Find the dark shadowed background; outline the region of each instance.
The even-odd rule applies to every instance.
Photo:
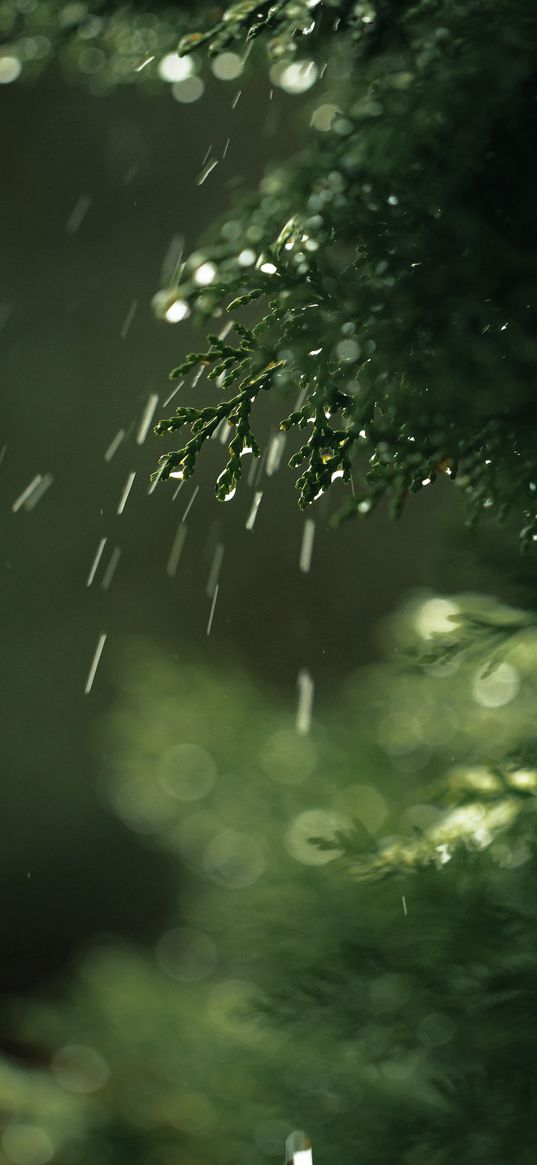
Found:
[[[316,532],[311,572],[298,570],[304,517],[297,509],[291,472],[283,471],[257,483],[264,494],[254,530],[244,529],[253,491],[246,483],[231,504],[222,506],[213,497],[213,483],[224,457],[217,441],[203,457],[197,475],[173,498],[177,483],[169,482],[148,495],[149,474],[166,445],[149,434],[141,446],[135,440],[149,394],[159,394],[159,410],[172,388],[167,373],[201,338],[186,323],[173,327],[155,320],[150,307],[173,236],[184,236],[187,251],[240,190],[252,187],[270,161],[293,152],[307,121],[303,98],[276,93],[270,103],[267,79],[252,80],[233,110],[234,85],[213,81],[200,101],[179,106],[164,84],[157,94],[128,89],[100,99],[50,73],[34,85],[8,84],[0,92],[2,135],[0,342],[2,381],[0,446],[6,446],[1,469],[2,670],[1,909],[4,936],[0,975],[4,990],[31,988],[63,972],[80,944],[104,934],[157,935],[169,908],[168,858],[149,849],[111,815],[98,791],[106,757],[98,741],[115,694],[115,663],[120,646],[133,637],[151,640],[174,659],[200,659],[215,668],[234,662],[294,709],[298,671],[306,667],[315,681],[315,708],[330,704],[339,680],[376,653],[378,622],[409,588],[442,584],[446,561],[439,532],[442,519],[458,506],[448,482],[418,496],[396,526],[381,513],[364,522],[328,528],[339,495],[315,507]],[[178,524],[198,484],[177,576],[170,578],[165,569]],[[207,579],[217,543],[224,547],[218,597],[209,638]],[[13,507],[37,473],[54,479],[35,505]],[[220,155],[229,136],[228,155],[201,186],[195,184],[209,146]],[[100,634],[108,635],[91,691],[83,691]],[[107,542],[91,588],[85,583],[100,541]],[[123,514],[116,513],[128,475],[137,472]],[[104,454],[121,428],[127,435],[107,461]],[[117,567],[107,587],[105,573],[115,546]],[[268,434],[278,418],[267,412],[260,431]]]

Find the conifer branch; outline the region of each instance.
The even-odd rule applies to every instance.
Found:
[[[355,490],[338,516],[367,513],[384,498],[396,517],[410,495],[444,477],[453,480],[465,501],[469,523],[489,510],[501,520],[511,513],[519,524],[523,548],[537,540],[537,415],[535,411],[535,281],[530,272],[537,245],[532,224],[532,166],[526,150],[537,124],[530,80],[537,63],[537,14],[527,0],[515,4],[476,2],[446,10],[442,27],[428,3],[402,7],[378,2],[367,4],[235,4],[202,36],[214,53],[237,37],[279,34],[292,57],[303,36],[306,13],[319,33],[315,43],[328,66],[335,112],[329,133],[315,135],[301,156],[263,180],[259,197],[245,200],[184,269],[179,293],[203,324],[233,297],[232,310],[263,296],[272,306],[252,331],[250,361],[260,333],[268,331],[275,364],[262,385],[275,397],[300,387],[302,407],[280,420],[282,430],[308,430],[306,439],[290,459],[291,468],[303,467],[297,482],[300,506],[308,506],[339,477]],[[200,290],[194,279],[200,256],[215,267],[214,283]],[[339,70],[331,52],[337,43],[346,44],[348,67]],[[481,99],[494,83],[494,100]],[[327,27],[328,9],[337,18]],[[182,41],[181,52],[196,47]]]

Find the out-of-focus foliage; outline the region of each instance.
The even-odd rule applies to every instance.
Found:
[[[363,854],[361,840],[345,830],[323,846],[361,855],[352,867],[355,876],[376,877],[433,863],[441,866],[450,861],[456,848],[464,843],[481,850],[491,845],[500,862],[510,864],[514,853],[501,841],[504,831],[511,829],[511,838],[518,837],[516,852],[529,858],[523,838],[532,833],[537,785],[537,736],[533,716],[537,695],[537,625],[534,615],[503,606],[487,596],[463,595],[454,600],[434,596],[417,606],[410,621],[408,611],[394,620],[395,639],[404,661],[400,674],[379,668],[380,690],[376,693],[373,679],[369,697],[381,708],[383,745],[393,757],[400,757],[409,771],[427,771],[432,762],[440,765],[441,773],[429,786],[429,794],[443,811],[437,820],[415,821],[415,838],[390,837],[374,854]]]
[[[142,0],[116,4],[101,0],[0,0],[0,86],[21,79],[36,79],[51,62],[58,61],[65,77],[70,81],[87,85],[96,94],[105,94],[118,85],[140,83],[150,91],[163,81],[179,87],[175,95],[178,100],[196,100],[203,91],[203,85],[189,95],[187,89],[181,94],[180,84],[201,68],[201,59],[196,57],[191,70],[185,55],[209,43],[209,52],[216,60],[214,72],[219,78],[230,80],[241,72],[245,54],[240,58],[227,50],[236,47],[237,37],[246,34],[249,41],[263,32],[271,32],[268,49],[271,60],[295,55],[298,38],[309,35],[311,46],[328,27],[324,2],[319,13],[312,12],[318,4],[291,4],[286,0],[278,0],[271,4],[232,4],[224,8],[213,0],[179,3]],[[194,32],[200,21],[207,27],[206,33]],[[330,27],[339,8],[336,3]]]
[[[182,5],[151,3],[113,4],[95,0],[0,0],[0,83],[37,78],[53,60],[58,61],[66,78],[73,82],[86,84],[96,94],[105,94],[118,84],[142,83],[153,87],[159,79],[158,68],[166,54],[175,54],[178,38],[192,27],[192,9]],[[199,3],[197,16],[215,17],[215,4]]]
[[[43,1068],[17,1067],[0,1058],[0,1165],[42,1165],[66,1152],[68,1161],[70,1151],[86,1134],[88,1125],[94,1122],[98,1114],[95,1105],[83,1098],[73,1105],[72,1095],[49,1070],[48,1064]]]
[[[293,57],[306,36],[310,47],[334,32],[347,5],[339,0],[299,0],[295,2],[284,0],[221,4],[208,0],[175,3],[171,0],[130,0],[115,4],[109,0],[0,0],[0,84],[10,83],[19,77],[34,78],[54,59],[58,59],[68,78],[89,85],[95,92],[104,93],[115,85],[149,80],[173,81],[173,61],[167,58],[163,68],[163,54],[174,53],[184,60],[185,55],[207,44],[211,56],[219,57],[245,36],[248,43],[263,33],[271,61]],[[181,79],[181,64],[176,62],[176,81]],[[204,32],[194,31],[201,23],[204,27]],[[226,77],[226,63],[224,59],[222,76]]]
[[[391,623],[389,661],[356,675],[314,721],[310,736],[297,733],[291,716],[237,673],[217,679],[201,666],[173,663],[150,644],[132,643],[122,659],[119,702],[105,735],[109,766],[102,789],[125,823],[180,860],[177,911],[151,952],[102,947],[85,958],[69,997],[18,1007],[17,1031],[50,1058],[50,1079],[41,1071],[41,1088],[62,1089],[69,1103],[64,1145],[34,1103],[34,1072],[16,1074],[26,1085],[8,1111],[8,1129],[28,1121],[54,1142],[54,1155],[5,1159],[35,1165],[42,1161],[142,1165],[245,1163],[280,1157],[285,1134],[295,1127],[308,1128],[319,1165],[337,1158],[389,1165],[396,1157],[406,1165],[448,1164],[458,1152],[469,1164],[506,1165],[516,1131],[516,1160],[528,1165],[534,1152],[532,1118],[536,938],[535,813],[537,778],[534,713],[537,678],[537,629],[531,617],[475,596],[442,597],[430,594],[416,599]]]

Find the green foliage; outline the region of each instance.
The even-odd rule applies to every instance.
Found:
[[[178,38],[192,28],[194,16],[212,18],[216,7],[207,0],[197,0],[196,6],[159,2],[112,4],[102,0],[0,0],[0,67],[4,59],[17,62],[25,80],[38,78],[53,61],[58,63],[65,78],[78,84],[85,84],[96,94],[107,94],[117,85],[141,84],[150,89],[158,82],[157,65],[163,55],[176,51]]]
[[[107,732],[106,797],[124,823],[175,860],[179,901],[152,952],[103,945],[85,957],[68,996],[12,1008],[17,1038],[31,1046],[35,1067],[18,1069],[3,1061],[1,1163],[54,1159],[60,1165],[247,1165],[279,1156],[287,1131],[307,1127],[318,1165],[339,1159],[378,1165],[449,1165],[457,1154],[471,1165],[505,1165],[515,1150],[519,1165],[534,1161],[533,1103],[536,932],[537,636],[534,617],[471,594],[450,598],[429,595],[413,601],[393,622],[390,660],[352,678],[306,738],[297,733],[292,716],[240,675],[217,681],[204,667],[175,666],[146,644],[133,645],[122,664],[120,700]],[[445,474],[460,487],[472,518],[485,511],[514,515],[526,544],[537,538],[534,389],[535,363],[534,92],[537,14],[529,0],[452,0],[432,3],[261,2],[208,11],[204,28],[180,43],[181,54],[207,44],[210,53],[264,38],[272,62],[317,70],[311,141],[299,158],[264,178],[259,192],[236,207],[156,299],[157,312],[169,319],[221,320],[226,310],[243,314],[180,364],[172,375],[215,381],[216,404],[183,405],[156,426],[159,435],[190,430],[185,444],[162,457],[156,476],[190,476],[206,441],[224,424],[234,431],[216,493],[225,501],[239,485],[243,454],[262,456],[251,423],[254,404],[267,391],[279,406],[280,429],[300,438],[289,464],[299,470],[299,504],[307,506],[339,477],[352,488],[347,513],[366,513],[385,497],[396,514],[408,496]],[[93,39],[106,60],[117,60],[116,27],[137,28],[132,9],[110,14],[103,7],[67,21],[66,46]],[[0,14],[8,40],[39,41],[37,7],[3,3]],[[166,52],[182,31],[178,11],[148,48],[141,24],[135,52]]]
[[[32,1072],[9,1121],[25,1118],[56,1140],[58,1164],[175,1165],[175,1161],[230,1165],[280,1158],[285,1135],[294,1126],[308,1129],[318,1164],[340,1159],[447,1165],[459,1151],[470,1164],[504,1165],[517,1123],[516,1159],[528,1165],[534,1151],[531,1096],[535,1059],[532,1018],[534,1005],[537,750],[534,715],[537,681],[537,637],[534,619],[476,595],[417,597],[392,621],[388,661],[357,674],[315,720],[311,736],[297,735],[290,714],[237,673],[218,678],[200,664],[175,665],[154,646],[133,642],[120,665],[120,698],[102,742],[111,761],[106,783],[110,802],[127,825],[176,858],[180,899],[152,953],[103,946],[86,956],[68,996],[11,1009],[20,1035],[50,1058],[50,1075],[41,1067],[41,1088],[61,1088],[68,1110],[63,1144],[42,1113],[32,1111]]]
[[[245,3],[231,4],[224,10],[212,0],[198,0],[194,3],[161,2],[156,0],[131,0],[123,4],[108,3],[104,0],[0,0],[0,64],[4,57],[18,62],[25,78],[37,78],[51,61],[58,60],[65,76],[77,83],[85,83],[97,94],[107,93],[117,85],[140,84],[151,90],[159,80],[158,65],[163,55],[179,50],[182,56],[208,44],[209,52],[214,57],[233,44],[244,31],[249,42],[262,32],[270,33],[269,50],[273,58],[294,53],[297,39],[312,32],[311,23],[319,24],[308,4],[283,2],[254,4]],[[193,32],[200,20],[206,24],[206,32]],[[17,79],[9,73],[2,80]]]
[[[532,80],[536,68],[537,16],[530,0],[448,3],[440,14],[430,0],[403,6],[378,2],[365,5],[317,5],[311,12],[312,50],[303,24],[304,4],[238,5],[201,35],[215,52],[232,39],[277,31],[284,64],[297,53],[321,74],[310,142],[300,157],[264,178],[258,195],[240,204],[185,266],[178,286],[164,291],[156,306],[179,302],[203,321],[263,295],[269,306],[254,328],[249,350],[223,369],[218,351],[205,356],[226,399],[214,406],[222,418],[232,415],[260,369],[272,365],[263,385],[277,401],[287,391],[299,392],[300,405],[281,421],[283,430],[307,430],[307,439],[289,461],[292,467],[305,466],[298,482],[300,505],[308,505],[339,476],[355,486],[346,513],[366,513],[383,497],[396,515],[408,496],[446,475],[456,482],[467,503],[470,521],[489,509],[501,518],[511,511],[519,525],[524,547],[537,537],[534,390],[536,360],[534,267],[536,244],[533,209],[535,109]],[[158,474],[163,478],[185,458],[190,471],[205,439],[199,429],[197,442],[161,459]],[[235,445],[225,471],[226,481],[237,481]],[[195,422],[201,410],[179,414],[181,424]],[[173,422],[162,421],[156,432],[169,432]],[[292,8],[293,34],[284,19]],[[249,421],[243,436],[252,443]]]
[[[268,36],[268,50],[273,60],[292,55],[303,37],[317,34],[325,24],[327,12],[338,13],[346,6],[338,0],[329,0],[328,4],[317,0],[266,0],[239,0],[225,8],[220,19],[203,31],[186,35],[179,43],[179,53],[188,53],[206,43],[210,55],[215,55],[235,45],[237,39],[245,36],[247,44],[263,34]]]
[[[51,1074],[47,1065],[17,1066],[2,1058],[0,1064],[1,1126],[0,1165],[11,1165],[17,1161],[28,1163],[35,1161],[45,1162],[52,1159],[53,1155],[67,1153],[87,1134],[87,1129],[95,1115],[84,1097],[74,1104],[72,1096]]]
[[[341,515],[366,514],[383,498],[396,516],[410,495],[446,476],[461,490],[470,523],[488,510],[500,520],[511,513],[524,549],[537,539],[535,376],[535,264],[537,245],[534,210],[536,112],[533,91],[537,60],[537,16],[532,0],[451,0],[441,8],[431,0],[400,4],[389,0],[283,0],[176,6],[114,5],[0,0],[0,20],[8,73],[14,59],[29,75],[55,52],[70,71],[101,93],[126,80],[155,85],[162,54],[206,49],[214,58],[231,49],[259,65],[258,43],[266,47],[272,83],[298,93],[316,84],[309,141],[301,155],[266,176],[255,196],[242,200],[183,267],[179,281],[156,296],[156,310],[172,322],[193,312],[201,324],[230,310],[248,309],[239,355],[221,353],[213,340],[203,359],[224,399],[184,408],[158,425],[160,435],[194,424],[189,441],[162,457],[156,475],[163,480],[178,469],[189,475],[217,420],[238,425],[216,492],[222,501],[232,495],[240,476],[240,456],[245,447],[256,449],[250,413],[261,390],[271,393],[283,430],[300,438],[288,464],[298,470],[299,505],[306,507],[341,477],[349,490]],[[280,400],[296,392],[299,401],[290,412]],[[251,300],[259,300],[258,322],[250,323]]]

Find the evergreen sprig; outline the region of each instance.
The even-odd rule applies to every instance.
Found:
[[[197,0],[195,5],[153,0],[116,4],[108,0],[42,0],[19,3],[14,0],[0,0],[0,41],[3,56],[15,59],[19,63],[24,81],[38,78],[51,63],[59,64],[64,77],[88,86],[93,93],[106,94],[118,86],[136,84],[150,89],[162,83],[158,77],[158,64],[164,55],[175,51],[179,37],[186,34],[200,18],[209,21],[214,18],[215,6],[212,0]]]
[[[172,475],[185,479],[193,474],[198,454],[207,440],[214,436],[220,425],[226,424],[236,432],[228,446],[229,457],[226,466],[218,478],[217,497],[224,501],[232,497],[242,474],[241,458],[248,453],[260,458],[260,451],[251,426],[252,406],[260,393],[270,388],[272,372],[284,363],[275,359],[271,349],[256,343],[256,332],[237,322],[234,327],[243,340],[238,348],[227,345],[216,335],[208,335],[211,347],[204,353],[193,353],[172,373],[172,377],[182,377],[194,368],[209,368],[208,379],[215,379],[225,391],[235,386],[235,393],[217,405],[198,409],[180,406],[173,417],[159,421],[155,429],[158,435],[178,431],[186,424],[190,426],[192,437],[182,448],[161,458],[153,479],[164,480]],[[270,314],[262,322],[264,326],[270,324]]]
[[[295,42],[300,38],[310,34],[317,24],[316,9],[325,7],[317,0],[309,3],[305,0],[239,0],[225,8],[222,17],[204,31],[187,34],[179,43],[178,52],[183,55],[207,44],[209,55],[216,55],[228,48],[240,38],[250,42],[263,34],[269,34],[269,50],[274,58],[286,56],[295,49]]]
[[[397,515],[408,496],[445,475],[456,483],[466,502],[470,522],[490,510],[500,519],[513,513],[525,547],[537,539],[537,415],[535,411],[535,261],[537,247],[533,208],[535,161],[529,144],[537,127],[532,79],[537,69],[537,13],[529,0],[473,0],[444,6],[441,16],[429,0],[402,6],[379,1],[365,5],[320,4],[311,10],[318,33],[316,49],[328,66],[322,83],[335,111],[329,132],[315,135],[301,156],[263,180],[259,195],[240,204],[184,270],[180,291],[201,321],[221,312],[231,296],[236,307],[253,293],[271,300],[271,342],[276,361],[264,388],[301,390],[303,406],[282,419],[283,429],[311,429],[290,466],[307,465],[298,480],[300,505],[308,505],[339,476],[355,488],[343,513],[367,513],[383,497]],[[202,35],[215,52],[234,38],[267,33],[287,17],[296,23],[285,34],[291,60],[300,25],[299,4],[238,5]],[[215,266],[215,282],[200,291],[193,278],[201,257]]]

